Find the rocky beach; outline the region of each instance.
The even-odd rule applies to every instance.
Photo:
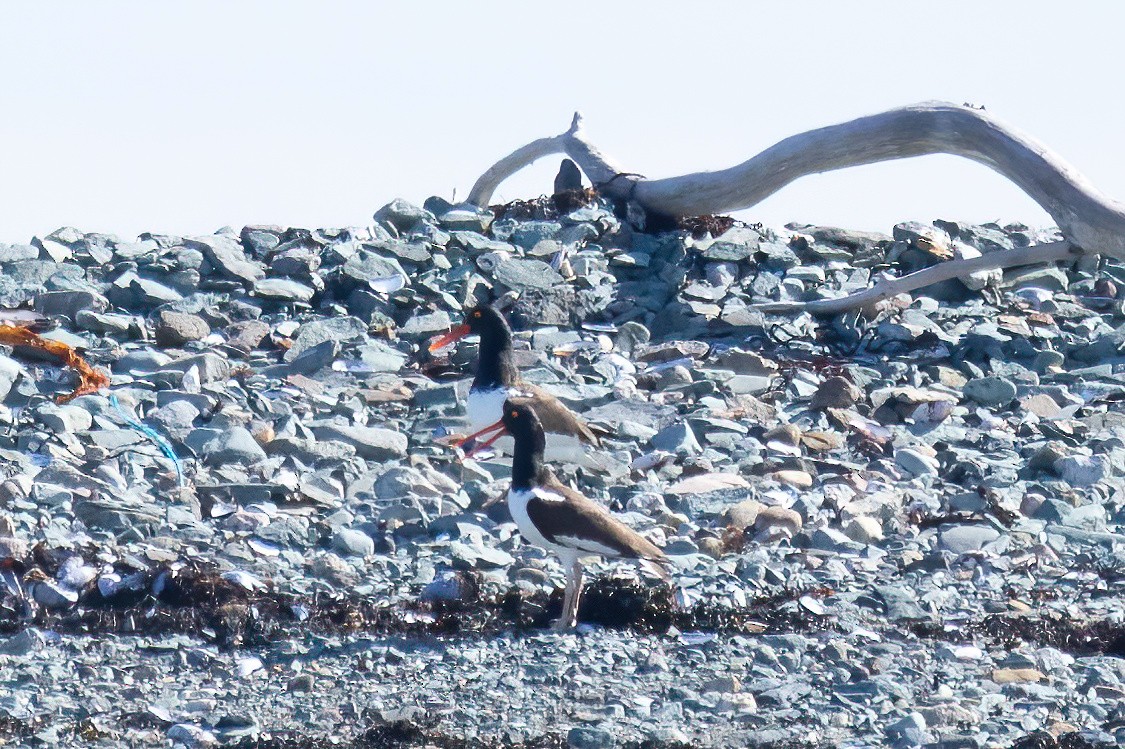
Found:
[[[884,234],[821,226],[762,227],[713,216],[639,229],[591,194],[578,190],[485,211],[431,197],[422,207],[395,200],[363,227],[313,230],[255,225],[192,238],[145,233],[134,240],[64,228],[26,243],[0,243],[0,304],[19,326],[30,309],[45,337],[78,350],[111,384],[66,402],[76,376],[54,356],[21,344],[0,354],[0,746],[149,747],[540,747],[681,749],[711,747],[1080,748],[1125,745],[1125,266],[1088,255],[1069,265],[983,271],[835,317],[764,312],[761,304],[837,297],[940,262],[1058,240],[1058,232],[1019,225],[902,222]],[[476,351],[471,342],[433,356],[426,343],[461,321],[462,309],[482,302],[502,306],[514,330],[520,371],[609,435],[585,466],[555,466],[558,474],[664,549],[672,561],[672,588],[625,563],[596,563],[575,632],[555,633],[564,571],[555,556],[522,540],[504,502],[511,462],[503,456],[461,461],[450,442],[467,429],[464,407]]]

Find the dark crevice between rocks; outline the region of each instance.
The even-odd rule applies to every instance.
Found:
[[[1079,732],[1071,732],[1056,736],[1047,731],[1039,730],[1019,739],[1011,745],[1011,749],[1103,749],[1111,745],[1106,743],[1095,743],[1085,737]]]
[[[709,234],[713,237],[719,237],[735,225],[736,220],[728,215],[707,215],[680,218],[675,220],[674,228],[691,234],[694,239],[701,239]]]
[[[269,590],[250,591],[208,567],[195,565],[174,570],[163,569],[150,572],[135,590],[124,590],[107,599],[94,586],[88,588],[74,607],[63,610],[38,607],[29,619],[7,605],[0,609],[0,634],[13,634],[31,625],[65,634],[157,635],[175,633],[196,634],[225,648],[258,646],[305,631],[328,633],[360,632],[401,636],[462,635],[486,636],[507,631],[532,631],[547,627],[561,612],[562,590],[528,596],[512,590],[495,598],[478,598],[470,594],[461,600],[414,600],[392,605],[378,599],[342,595],[305,598]],[[790,590],[752,600],[742,609],[701,602],[686,608],[677,607],[671,587],[610,578],[596,578],[585,587],[579,621],[615,629],[663,635],[673,630],[736,633],[814,632],[834,627],[830,617],[813,615],[796,602],[810,591]]]
[[[0,745],[11,743],[15,740],[20,740],[25,739],[33,735],[37,730],[34,724],[28,721],[19,720],[6,715],[0,714]]]
[[[1074,621],[1064,618],[991,614],[976,622],[954,625],[946,625],[939,623],[916,623],[912,631],[920,638],[946,641],[985,640],[1009,649],[1023,642],[1052,647],[1072,655],[1105,655],[1125,659],[1125,625],[1104,620],[1090,621]]]
[[[553,220],[595,203],[598,199],[598,194],[593,188],[563,190],[550,196],[544,196],[530,200],[515,200],[505,204],[489,206],[496,219],[531,220]]]

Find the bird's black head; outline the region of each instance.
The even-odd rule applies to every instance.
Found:
[[[488,305],[478,305],[467,310],[462,324],[456,325],[450,331],[435,338],[429,345],[430,353],[436,352],[470,335],[478,335],[480,339],[479,352],[479,364],[474,387],[490,387],[513,384],[519,379],[511,359],[512,339],[511,330],[500,312]]]
[[[546,446],[545,436],[541,422],[530,404],[518,398],[510,398],[505,402],[503,415],[501,421],[505,431],[514,438],[512,485],[518,489],[529,488],[539,477],[543,470],[543,457]]]
[[[509,398],[504,404],[504,413],[501,420],[507,432],[512,435],[514,439],[518,441],[522,438],[534,444],[536,435],[543,435],[542,425],[537,415],[529,403],[520,398]]]
[[[471,334],[477,334],[484,338],[491,335],[505,334],[510,338],[510,329],[506,321],[500,312],[491,306],[487,305],[476,305],[465,312],[464,323],[468,328]]]

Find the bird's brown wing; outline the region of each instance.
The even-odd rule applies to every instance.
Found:
[[[557,398],[538,386],[527,384],[519,384],[518,389],[526,394],[526,398],[513,398],[531,405],[543,426],[545,432],[574,436],[582,442],[597,447],[601,447],[601,438],[585,421],[566,406]]]
[[[660,549],[591,500],[549,475],[541,484],[539,490],[527,505],[528,516],[542,534],[550,541],[561,546],[595,554],[643,559],[664,562],[666,558]]]

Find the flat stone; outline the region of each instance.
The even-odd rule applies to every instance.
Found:
[[[1092,486],[1106,477],[1106,465],[1103,456],[1081,455],[1063,456],[1054,462],[1053,467],[1056,473],[1065,481],[1073,486],[1080,487]]]
[[[979,550],[984,546],[1000,537],[1000,532],[988,525],[957,525],[944,527],[940,534],[941,547],[958,555]]]
[[[47,609],[63,609],[68,608],[76,604],[79,597],[77,592],[66,588],[52,581],[36,582],[32,587],[32,595],[36,602]]]
[[[238,464],[251,465],[265,459],[267,454],[245,427],[231,427],[224,430],[216,437],[206,442],[201,449],[205,462],[213,465]]]
[[[387,428],[327,424],[312,427],[313,433],[318,440],[333,440],[353,446],[358,456],[368,460],[383,461],[406,456],[408,443],[407,435]]]
[[[493,270],[493,277],[499,282],[510,288],[518,290],[531,289],[548,290],[564,284],[563,278],[551,266],[540,260],[516,258],[503,261]]]
[[[873,544],[883,539],[883,529],[881,524],[873,517],[863,515],[852,518],[845,526],[844,533],[848,538],[858,543]]]
[[[0,264],[4,264],[26,260],[35,260],[39,258],[40,250],[32,244],[10,244],[0,243]]]
[[[786,271],[800,265],[800,260],[795,252],[785,244],[769,241],[760,241],[758,247],[757,254],[760,267],[773,271]]]
[[[227,345],[244,352],[249,352],[257,348],[270,332],[269,324],[259,320],[246,320],[231,325],[224,331],[228,337]]]
[[[287,278],[263,278],[254,283],[252,291],[253,295],[259,298],[277,301],[306,303],[312,300],[316,292],[313,288],[303,283]]]
[[[196,315],[168,310],[161,310],[154,325],[154,333],[157,344],[162,347],[178,347],[190,342],[201,340],[211,333],[210,327],[205,320]]]
[[[139,316],[114,313],[97,313],[86,310],[78,310],[74,317],[75,325],[80,329],[100,333],[106,333],[117,336],[142,337],[144,329],[144,319]]]
[[[741,475],[728,473],[705,473],[682,479],[668,486],[665,491],[670,494],[703,494],[734,489],[748,488],[750,484]]]
[[[761,237],[756,231],[743,227],[736,227],[728,231],[715,240],[705,244],[699,251],[700,255],[707,260],[737,262],[748,260],[759,250]]]
[[[438,220],[444,228],[449,230],[470,231],[480,234],[484,234],[492,224],[494,217],[491,211],[469,208],[455,208],[440,215]]]
[[[279,226],[259,225],[244,226],[240,233],[240,239],[244,246],[253,256],[262,257],[280,245],[280,236],[285,233],[285,229]]]
[[[1057,418],[1060,414],[1062,409],[1054,399],[1048,395],[1044,394],[1037,394],[1027,396],[1021,399],[1020,403],[1022,408],[1026,411],[1034,414],[1042,418],[1051,419]]]
[[[369,556],[375,552],[375,544],[373,539],[361,531],[344,527],[335,533],[332,540],[332,549],[343,556]]]
[[[180,372],[187,372],[194,367],[198,373],[199,381],[204,384],[223,382],[229,378],[231,366],[229,361],[215,353],[209,351],[203,353],[179,358],[168,362],[161,369]]]
[[[1016,397],[1017,389],[1015,383],[1003,377],[988,376],[971,380],[966,383],[963,390],[965,396],[985,406],[1000,406],[1008,404]]]
[[[765,506],[755,499],[746,499],[729,508],[724,514],[724,521],[730,527],[737,529],[746,529],[752,527],[756,521],[759,514]]]
[[[104,312],[109,306],[108,300],[103,295],[88,291],[71,291],[50,291],[37,294],[34,301],[34,307],[36,311],[46,315],[53,316],[61,315],[73,320],[76,314],[80,311]]]
[[[0,400],[6,399],[13,387],[16,381],[24,370],[20,364],[10,357],[0,354]]]
[[[834,376],[828,378],[820,384],[810,401],[810,408],[816,409],[837,408],[849,408],[861,399],[863,395],[862,391],[855,385],[844,377]]]
[[[675,454],[683,453],[693,455],[700,453],[702,449],[691,427],[686,422],[679,422],[666,427],[651,438],[650,442],[653,448]]]
[[[450,544],[450,551],[454,565],[462,568],[475,569],[485,569],[504,568],[514,563],[514,557],[500,549],[490,546],[481,546],[456,541]]]
[[[366,338],[368,326],[357,318],[349,316],[332,318],[320,319],[301,325],[296,337],[283,359],[290,362],[307,349],[330,340],[341,343],[347,341],[362,340]]]
[[[925,620],[931,617],[919,606],[916,595],[909,587],[898,585],[876,585],[874,591],[883,604],[886,618],[892,622]]]
[[[378,209],[373,216],[376,221],[385,222],[393,226],[399,232],[404,233],[409,231],[420,223],[432,223],[436,221],[435,216],[429,211],[400,198],[396,199]]]
[[[894,747],[902,749],[920,747],[929,742],[933,736],[926,730],[927,726],[924,718],[919,712],[912,712],[900,720],[889,725],[886,730],[886,735]]]
[[[930,476],[937,475],[939,468],[936,458],[919,449],[909,448],[900,448],[895,453],[895,463],[905,471],[915,476]]]
[[[184,240],[184,246],[201,252],[220,275],[251,284],[264,276],[264,270],[257,264],[248,259],[242,246],[234,237],[223,235],[212,235],[189,238]]]
[[[452,322],[448,313],[440,310],[430,313],[416,314],[409,319],[399,331],[401,335],[414,338],[431,336],[450,329]]]
[[[340,343],[335,340],[326,340],[305,349],[288,363],[264,368],[260,371],[266,376],[279,378],[288,376],[293,374],[312,375],[329,366],[334,362],[340,351]]]
[[[1038,670],[1033,668],[1000,668],[992,671],[990,676],[991,680],[998,684],[1021,683],[1038,683],[1046,680],[1046,676]]]
[[[771,540],[782,538],[791,539],[802,529],[803,521],[800,514],[795,510],[778,506],[769,506],[761,509],[756,517],[754,527],[760,539]]]
[[[202,749],[219,745],[219,738],[212,732],[192,724],[182,723],[170,726],[165,735],[174,745],[181,745],[191,749]]]
[[[93,418],[90,412],[80,406],[74,405],[63,405],[47,404],[38,408],[38,417],[42,424],[53,432],[58,433],[69,433],[88,430],[92,426]]]
[[[170,287],[151,279],[138,276],[136,272],[128,271],[115,280],[109,290],[108,294],[109,300],[115,304],[131,309],[138,307],[154,307],[166,303],[179,301],[183,298],[179,292]]]
[[[756,395],[766,392],[771,389],[774,381],[772,377],[766,376],[748,375],[740,374],[728,379],[725,383],[732,393],[737,394],[745,394]]]
[[[811,487],[813,483],[813,478],[808,472],[797,470],[778,470],[769,475],[779,482],[785,484],[801,489],[806,489]]]

